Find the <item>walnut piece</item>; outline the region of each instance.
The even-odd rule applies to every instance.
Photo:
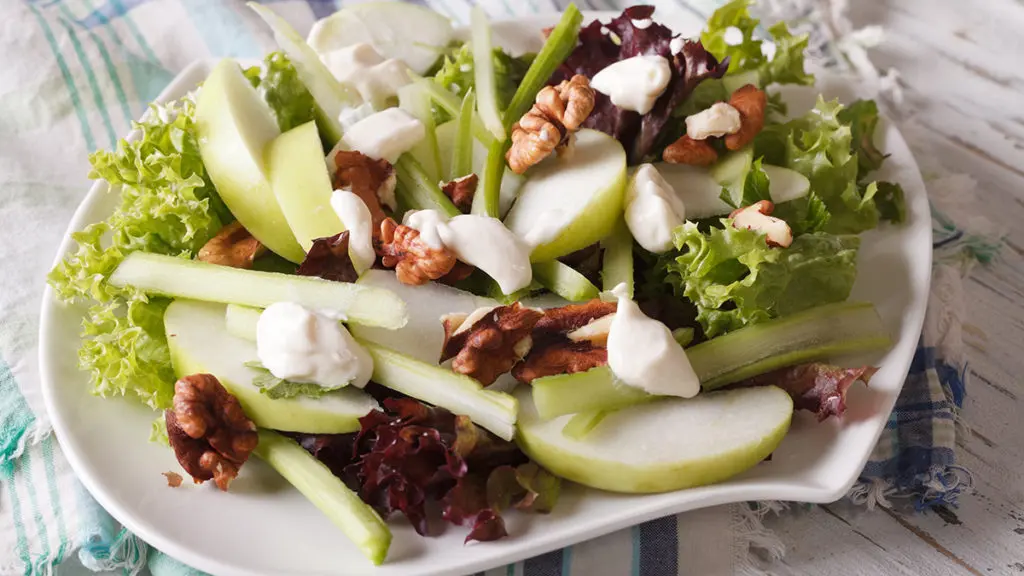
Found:
[[[572,304],[557,308],[548,309],[544,311],[544,317],[537,322],[534,329],[534,338],[538,339],[552,335],[565,335],[581,328],[591,323],[595,320],[613,314],[617,308],[617,304],[613,302],[605,302],[599,299],[594,299],[585,303],[579,304]]]
[[[455,267],[456,259],[453,253],[446,248],[434,248],[421,238],[418,231],[410,227],[397,224],[392,218],[386,218],[381,223],[379,229],[379,238],[375,240],[375,250],[380,257],[382,265],[387,268],[395,268],[398,281],[408,285],[421,285],[445,276]]]
[[[688,135],[684,135],[663,150],[663,160],[668,163],[698,166],[710,166],[718,160],[718,153],[707,140],[695,140]]]
[[[459,210],[466,214],[470,211],[479,180],[478,176],[474,172],[442,184],[442,190]]]
[[[437,280],[439,282],[446,285],[453,286],[466,279],[477,269],[473,266],[457,260],[454,267],[446,274]]]
[[[774,209],[774,204],[766,200],[761,200],[749,206],[734,210],[730,215],[734,227],[751,230],[765,235],[766,244],[770,247],[789,247],[793,240],[792,232],[787,222],[781,219],[770,216]]]
[[[182,476],[178,473],[171,471],[161,473],[165,478],[167,482],[168,487],[175,488],[180,487],[182,483]]]
[[[347,188],[361,198],[370,211],[374,230],[387,217],[382,206],[392,210],[396,207],[395,191],[397,179],[394,168],[387,160],[375,160],[357,151],[339,151],[334,155],[337,168],[333,178],[334,189]]]
[[[586,371],[607,364],[607,349],[593,344],[587,341],[574,342],[568,341],[550,343],[546,346],[534,348],[524,360],[513,368],[512,375],[521,383],[528,384],[537,378],[561,374],[568,374]]]
[[[250,234],[250,232],[237,220],[225,226],[198,251],[197,259],[208,263],[238,268],[251,268],[255,259],[266,252],[266,247]]]
[[[228,392],[212,374],[194,374],[179,379],[174,386],[173,408],[165,411],[165,422],[170,443],[180,464],[197,484],[212,479],[220,489],[225,491],[257,444],[258,438],[255,426],[244,413],[237,399]]]
[[[595,92],[586,76],[578,74],[556,86],[546,86],[537,95],[533,107],[513,126],[511,135],[512,145],[506,155],[510,168],[518,174],[522,174],[530,167],[540,162],[558,148],[562,150],[569,146],[572,135],[590,115],[595,105]]]
[[[541,311],[525,307],[518,302],[511,305],[480,309],[469,315],[449,315],[442,319],[445,330],[445,341],[442,350],[441,363],[453,357],[452,368],[455,372],[470,376],[485,385],[493,383],[498,376],[511,370],[529,351],[532,342],[531,333],[536,323],[542,316]]]
[[[727,149],[733,151],[739,150],[751,143],[764,127],[767,98],[765,92],[753,85],[748,84],[735,91],[729,100],[729,104],[739,112],[741,117],[741,127],[738,132],[725,136],[725,144]]]

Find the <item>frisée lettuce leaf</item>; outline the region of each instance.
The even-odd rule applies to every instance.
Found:
[[[805,234],[796,238],[788,248],[769,247],[762,233],[733,227],[730,219],[722,219],[723,228],[701,229],[696,223],[688,222],[676,229],[674,241],[678,252],[663,261],[667,274],[663,280],[671,285],[677,297],[685,297],[698,307],[697,319],[708,339],[747,325],[790,314],[815,306],[847,300],[856,276],[856,258],[860,238],[854,236],[839,236],[822,233]]]
[[[453,48],[443,61],[433,78],[437,84],[460,97],[464,96],[474,85],[474,72],[471,46],[467,42]],[[493,53],[493,64],[499,109],[504,110],[508,105],[536,55],[531,52],[517,57],[513,57],[499,48],[494,48]],[[450,119],[445,113],[443,118],[434,118],[439,124]]]
[[[316,113],[316,105],[312,95],[300,79],[297,70],[284,52],[278,51],[268,54],[264,59],[262,69],[258,65],[244,70],[245,75],[259,92],[272,111],[282,133],[313,120]]]
[[[126,255],[137,250],[189,258],[232,217],[207,179],[199,153],[194,127],[195,102],[189,96],[175,103],[153,104],[144,119],[134,125],[141,135],[134,141],[121,140],[115,150],[92,153],[90,178],[105,180],[110,186],[110,193],[120,195],[120,203],[110,217],[71,235],[78,246],[48,274],[48,281],[62,302],[87,304],[78,363],[81,369],[89,373],[93,392],[102,396],[134,393],[142,402],[156,409],[171,405],[174,377],[163,327],[163,315],[170,299],[149,297],[135,290],[111,286],[106,280]]]

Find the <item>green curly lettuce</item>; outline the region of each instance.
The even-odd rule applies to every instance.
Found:
[[[461,97],[474,85],[474,75],[472,51],[470,44],[466,43],[452,49],[450,53],[444,57],[443,61],[433,77],[439,85]],[[493,52],[493,58],[498,106],[501,111],[507,108],[518,86],[522,81],[535,55],[531,53],[517,57],[513,57],[497,47]],[[441,123],[447,119],[440,119]]]
[[[763,233],[732,227],[731,220],[723,219],[721,228],[702,229],[689,221],[675,230],[674,241],[679,253],[663,261],[667,273],[663,280],[671,285],[676,296],[687,297],[697,308],[699,321],[708,339],[755,323],[791,314],[814,306],[847,300],[856,275],[856,258],[860,238],[855,236],[814,233],[797,237],[788,248],[768,247]]]
[[[298,72],[285,53],[279,51],[268,54],[264,59],[262,68],[256,65],[243,71],[245,75],[259,92],[273,112],[281,131],[285,132],[313,120],[316,112],[316,105],[313,97],[303,82],[299,79]]]
[[[133,393],[144,403],[156,409],[169,407],[173,393],[174,376],[163,328],[163,313],[170,301],[165,298],[149,297],[135,290],[113,287],[106,280],[126,255],[137,250],[189,258],[232,217],[206,178],[196,141],[194,120],[195,104],[189,96],[177,102],[152,106],[144,120],[133,125],[141,134],[134,141],[121,140],[114,151],[98,151],[90,156],[90,178],[105,180],[121,201],[110,217],[71,235],[78,247],[52,270],[47,279],[61,301],[88,305],[83,324],[83,340],[79,353],[79,367],[89,373],[93,393],[103,396]]]
[[[805,51],[808,45],[808,35],[793,36],[784,22],[778,23],[767,29],[775,50],[770,59],[763,51],[764,41],[754,36],[760,21],[749,14],[749,7],[754,0],[733,0],[716,10],[709,19],[701,36],[702,45],[720,61],[726,57],[730,58],[729,75],[757,72],[760,87],[764,87],[774,83],[785,84],[812,85],[815,77],[805,71]],[[743,37],[740,42],[726,42],[729,28],[739,29]]]

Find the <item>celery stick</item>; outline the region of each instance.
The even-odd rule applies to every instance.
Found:
[[[420,83],[412,83],[404,86],[398,90],[399,106],[422,123],[425,129],[425,137],[418,143],[409,152],[422,166],[426,175],[431,181],[436,182],[442,178],[440,153],[436,133],[436,128],[431,107],[431,99]]]
[[[687,349],[687,355],[706,392],[770,371],[834,355],[882,349],[891,346],[891,341],[874,307],[869,303],[839,303],[817,307],[794,315],[749,326]],[[657,397],[618,382],[609,368],[605,366],[581,373],[560,375],[537,379],[532,383],[534,400],[541,418],[547,419],[566,414],[619,408]]]
[[[362,346],[370,353],[374,361],[373,381],[387,387],[427,403],[445,408],[456,414],[468,416],[473,422],[507,441],[514,437],[518,408],[518,400],[507,394],[483,389],[478,381],[437,365],[423,362],[373,343],[357,339]]]
[[[471,45],[472,49],[475,87],[478,94],[477,109],[484,124],[497,140],[504,140],[507,136],[498,105],[493,60],[490,23],[483,9],[478,5],[471,10]]]
[[[461,214],[448,197],[441,191],[436,179],[431,179],[420,164],[410,154],[403,154],[395,164],[397,179],[397,194],[399,203],[411,209],[434,209],[449,217]]]
[[[434,104],[453,117],[458,117],[461,110],[461,103],[457,96],[440,86],[433,79],[427,78],[418,81],[429,96]],[[494,137],[483,124],[478,115],[474,114],[472,128],[474,136],[477,140],[488,147],[495,140]]]
[[[691,327],[682,327],[674,330],[672,332],[673,337],[678,344],[684,348],[690,345],[695,337],[695,330]]]
[[[569,266],[556,260],[532,264],[533,279],[552,292],[571,302],[587,301],[598,297],[600,291],[587,278]]]
[[[386,524],[372,507],[365,503],[324,465],[291,439],[270,430],[260,429],[258,433],[258,444],[254,452],[259,458],[265,461],[287,480],[338,527],[374,565],[382,565],[390,546],[392,535]]]
[[[611,234],[601,244],[604,250],[602,264],[602,286],[604,291],[610,291],[620,284],[625,284],[629,298],[633,297],[634,266],[633,259],[633,239],[626,225],[624,220],[620,220]]]
[[[456,119],[457,123],[450,167],[450,172],[447,176],[448,180],[452,180],[466,176],[473,172],[473,153],[475,145],[472,130],[476,98],[471,87],[463,99],[459,114]]]
[[[392,292],[350,283],[334,282],[317,278],[241,269],[150,253],[135,252],[126,257],[110,277],[109,282],[118,287],[133,287],[147,293],[212,302],[243,305],[262,308],[281,301],[295,302],[309,308],[338,314],[357,324],[395,329],[402,327],[406,322],[406,304]]]
[[[504,114],[503,119],[506,132],[532,107],[537,94],[558,67],[568,56],[576,46],[580,27],[583,19],[582,15],[574,4],[570,3],[563,13],[559,22],[552,31],[541,50],[531,64]],[[500,139],[489,146],[483,186],[477,193],[485,195],[483,205],[485,214],[494,217],[499,217],[499,202],[501,183],[505,165],[505,155],[509,144],[508,140]]]
[[[576,414],[565,425],[562,432],[567,437],[579,440],[583,438],[599,424],[610,413],[606,411],[581,412]]]

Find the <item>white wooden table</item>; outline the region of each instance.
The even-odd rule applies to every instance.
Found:
[[[974,472],[975,492],[961,498],[960,507],[923,514],[900,508],[870,512],[844,503],[803,508],[765,521],[788,546],[785,559],[768,567],[769,573],[783,575],[944,574],[1024,574],[1024,341],[1024,3],[1020,0],[863,0],[849,3],[854,26],[881,24],[887,31],[886,43],[870,53],[879,68],[897,67],[905,83],[906,115],[900,125],[925,174],[963,172],[979,181],[977,211],[1005,227],[1009,234],[1001,259],[989,267],[977,268],[965,286],[968,319],[964,328],[970,362],[967,400],[961,415],[975,434],[958,439],[960,463]]]

